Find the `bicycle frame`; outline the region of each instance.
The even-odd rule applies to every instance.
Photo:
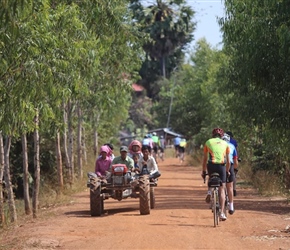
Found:
[[[209,187],[210,188],[212,189],[211,196],[211,207],[214,218],[214,227],[216,227],[219,223],[220,208],[219,193],[219,188],[221,185],[221,179],[220,179],[218,174],[217,173],[213,173],[209,178]],[[225,208],[224,210],[226,211],[228,207],[227,205],[228,203],[227,193],[226,192]],[[204,178],[204,184],[205,182],[205,176]],[[210,181],[212,181],[215,180],[213,183],[211,182]],[[208,175],[207,173],[206,175]]]

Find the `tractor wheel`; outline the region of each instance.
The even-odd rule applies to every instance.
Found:
[[[97,183],[97,186],[95,186],[91,184],[90,193],[90,208],[91,216],[101,216],[102,212],[103,212],[104,202],[104,201],[101,195],[101,187],[100,183]]]
[[[140,214],[142,215],[146,215],[150,214],[150,186],[149,177],[148,175],[144,175],[140,177],[139,182],[139,203]]]

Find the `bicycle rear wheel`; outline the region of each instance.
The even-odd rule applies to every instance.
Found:
[[[214,227],[216,227],[218,225],[219,221],[219,217],[218,213],[219,209],[218,204],[218,197],[217,192],[215,189],[213,192],[213,203],[214,207],[213,209],[214,223]]]

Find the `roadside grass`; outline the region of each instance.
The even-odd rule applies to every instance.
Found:
[[[169,147],[171,148],[166,148],[164,154],[165,154],[165,158],[175,158],[175,148],[173,147]]]
[[[69,205],[74,202],[72,196],[73,194],[87,190],[87,172],[95,171],[94,170],[95,159],[91,158],[93,159],[88,159],[88,163],[83,165],[83,177],[81,180],[77,179],[74,181],[73,185],[65,184],[63,189],[61,192],[59,191],[56,183],[51,182],[47,182],[43,185],[41,185],[40,189],[39,198],[39,202],[37,214],[37,218],[49,217],[54,215],[54,212],[49,209],[54,208],[63,205]],[[30,215],[26,215],[25,212],[24,203],[23,199],[15,199],[15,203],[17,214],[17,225],[15,223],[11,223],[9,219],[10,215],[8,204],[8,202],[4,202],[4,213],[5,221],[0,229],[0,240],[2,233],[16,226],[23,224],[34,219],[32,213]],[[1,243],[0,248],[1,250]],[[32,204],[31,207],[32,210]]]
[[[201,170],[203,155],[204,154],[200,151],[195,151],[195,152],[190,155],[189,155],[186,157],[187,161],[188,164],[193,166],[196,167],[200,167],[200,171]]]
[[[283,183],[279,177],[273,174],[271,174],[265,171],[259,171],[256,173],[254,175],[250,163],[246,161],[239,162],[239,169],[237,177],[237,182],[236,184],[237,188],[251,188],[256,189],[258,193],[264,196],[284,196],[284,197],[288,196],[288,202],[290,202],[290,191],[285,190]],[[188,164],[197,167],[202,165],[203,154],[201,150],[200,150],[187,157]]]

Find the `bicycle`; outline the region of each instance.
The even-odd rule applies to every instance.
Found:
[[[234,169],[235,177],[233,183],[233,195],[236,196],[237,196],[236,187],[236,180],[238,172],[238,169]],[[239,164],[242,160],[241,158],[238,158],[238,159]]]
[[[222,182],[220,178],[218,173],[212,173],[208,181],[208,186],[213,189],[211,193],[211,208],[214,218],[214,227],[216,227],[219,223],[220,208],[219,195],[219,188],[222,184]],[[204,184],[205,182],[205,176],[204,178]],[[206,175],[208,175],[207,173]]]
[[[164,155],[163,151],[165,151],[161,148],[159,148],[158,151],[158,156],[163,162],[164,160]]]

